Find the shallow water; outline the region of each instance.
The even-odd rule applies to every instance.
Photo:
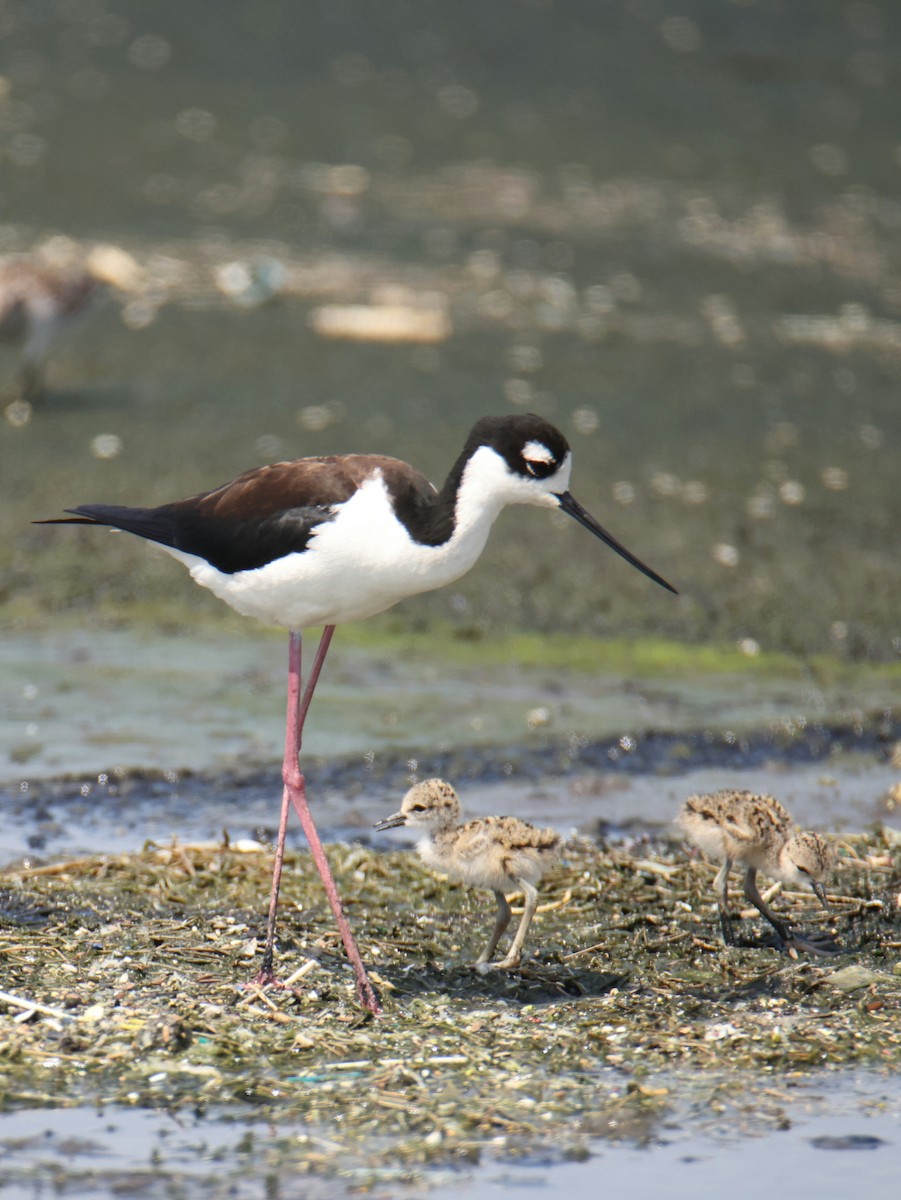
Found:
[[[638,1200],[659,1196],[663,1177],[668,1197],[747,1197],[786,1188],[802,1190],[815,1178],[817,1195],[826,1200],[844,1200],[865,1182],[866,1193],[875,1200],[893,1200],[901,1167],[901,1092],[897,1079],[859,1072],[834,1072],[817,1079],[793,1080],[787,1088],[776,1079],[766,1090],[766,1116],[735,1112],[716,1119],[677,1099],[665,1119],[642,1130],[612,1130],[608,1138],[590,1141],[587,1161],[566,1163],[551,1147],[523,1156],[504,1146],[503,1137],[485,1147],[478,1163],[436,1168],[413,1181],[403,1169],[347,1163],[327,1180],[303,1173],[304,1156],[334,1153],[332,1136],[307,1125],[257,1122],[236,1110],[205,1115],[113,1107],[58,1109],[51,1116],[24,1110],[0,1115],[1,1196],[6,1200],[38,1200],[51,1190],[75,1197],[171,1196],[174,1188],[186,1200],[225,1196],[249,1200],[274,1194],[339,1200],[363,1187],[375,1197],[437,1195],[449,1200],[465,1196],[519,1200],[535,1195],[566,1193],[578,1198],[597,1196],[599,1187],[616,1189]]]
[[[646,1146],[606,1146],[586,1164],[555,1164],[552,1169],[492,1165],[475,1174],[471,1181],[441,1189],[446,1200],[467,1196],[482,1200],[498,1197],[525,1198],[536,1194],[559,1195],[564,1192],[575,1200],[592,1200],[601,1188],[615,1190],[637,1200],[656,1200],[663,1190],[671,1200],[714,1200],[725,1195],[748,1197],[787,1188],[805,1190],[816,1179],[816,1195],[831,1200],[847,1200],[865,1177],[867,1194],[885,1200],[895,1195],[901,1160],[897,1117],[889,1115],[867,1118],[851,1115],[817,1117],[799,1122],[787,1131],[747,1140],[725,1134],[716,1140],[692,1133],[682,1137],[668,1129],[662,1138]],[[823,1142],[831,1142],[837,1148],[830,1150]]]
[[[687,794],[731,785],[777,794],[802,823],[833,830],[863,828],[893,815],[885,800],[899,773],[888,757],[899,733],[892,676],[816,687],[807,679],[705,675],[694,679],[630,680],[573,671],[425,661],[340,644],[339,638],[307,725],[305,763],[320,830],[331,839],[366,839],[413,778],[445,773],[460,787],[467,813],[511,812],[570,831],[637,831],[667,824]],[[90,850],[129,851],[147,840],[200,840],[271,836],[277,812],[283,694],[284,640],[278,637],[152,636],[62,632],[7,641],[0,649],[0,789],[6,810],[0,850],[6,861],[24,854],[71,855]]]
[[[871,754],[858,754],[833,762],[796,767],[776,760],[759,767],[737,769],[731,764],[678,769],[664,776],[575,770],[562,777],[549,760],[544,773],[527,779],[458,781],[467,816],[508,813],[570,833],[636,836],[668,825],[687,795],[727,786],[778,795],[799,822],[812,828],[852,832],[881,823],[899,824],[894,809],[886,804],[887,792],[897,784],[898,771]],[[3,789],[4,828],[0,841],[0,863],[24,857],[43,860],[98,852],[129,853],[147,841],[218,842],[223,836],[272,840],[277,825],[280,781],[276,770],[235,779],[228,776],[117,779],[116,775]],[[415,774],[404,761],[389,765],[389,779],[377,778],[361,787],[357,770],[344,777],[339,767],[323,779],[314,767],[306,773],[318,829],[325,839],[394,845],[409,842],[408,834],[374,836],[372,825],[395,809],[403,792],[413,779],[434,773],[427,758]],[[502,774],[504,762],[496,761],[494,774]],[[293,828],[290,837],[303,841]]]
[[[427,638],[412,655],[388,638],[368,650],[346,642],[338,632],[307,723],[306,754],[315,758],[398,751],[450,750],[454,746],[518,744],[538,748],[547,740],[642,736],[649,731],[671,733],[707,730],[716,738],[753,729],[783,728],[788,736],[820,721],[862,726],[897,702],[897,673],[837,672],[831,681],[818,677],[817,670],[761,673],[737,665],[730,670],[624,676],[616,670],[558,669],[551,655],[543,666],[496,661],[488,644],[483,665],[470,653],[455,662],[453,646],[431,654]],[[235,635],[212,632],[170,636],[140,630],[9,633],[0,644],[0,782],[144,768],[162,771],[221,770],[273,763],[281,751],[286,669],[285,637],[244,627]]]

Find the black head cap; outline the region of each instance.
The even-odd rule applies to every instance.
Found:
[[[559,469],[570,449],[567,440],[559,430],[536,414],[518,414],[508,416],[483,418],[474,425],[467,442],[467,458],[481,445],[490,446],[502,457],[512,471],[526,477],[547,478]],[[531,446],[539,450],[535,455],[524,454],[526,448]]]

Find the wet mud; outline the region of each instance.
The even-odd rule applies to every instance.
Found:
[[[798,819],[815,825],[857,826],[892,815],[891,787],[897,782],[896,746],[901,742],[901,713],[887,708],[849,722],[790,722],[737,734],[730,731],[656,732],[592,740],[585,738],[543,739],[542,744],[461,747],[451,751],[384,751],[343,758],[305,760],[306,781],[323,832],[327,838],[373,842],[372,824],[393,807],[399,794],[417,780],[439,775],[459,786],[471,814],[509,809],[528,819],[544,819],[562,829],[612,833],[667,825],[685,794],[727,785],[779,792]],[[5,823],[2,845],[5,857],[79,853],[89,849],[128,850],[146,838],[235,836],[267,839],[273,835],[281,786],[280,770],[270,766],[229,772],[115,770],[95,776],[19,782],[0,786]]]
[[[481,975],[470,967],[491,917],[491,898],[437,879],[406,851],[334,845],[329,854],[385,1012],[378,1020],[358,1008],[351,974],[307,854],[290,854],[284,884],[277,970],[287,987],[263,990],[250,983],[259,961],[271,854],[263,845],[172,844],[45,865],[19,864],[2,872],[0,951],[5,970],[0,1019],[4,1111],[103,1104],[112,1110],[159,1110],[212,1121],[215,1140],[225,1119],[239,1126],[223,1162],[245,1180],[239,1130],[243,1121],[268,1122],[282,1134],[267,1156],[271,1178],[284,1184],[298,1173],[347,1185],[378,1187],[399,1177],[426,1184],[432,1172],[506,1159],[512,1164],[558,1163],[597,1154],[599,1142],[655,1144],[669,1123],[732,1122],[734,1131],[761,1133],[785,1128],[792,1101],[787,1083],[828,1085],[829,1071],[895,1072],[901,1064],[901,939],[898,910],[901,864],[899,837],[889,830],[834,840],[840,858],[824,913],[810,894],[783,891],[770,901],[800,929],[831,934],[838,952],[827,957],[798,958],[779,952],[753,912],[736,912],[739,945],[723,947],[711,889],[713,868],[668,839],[570,840],[563,863],[546,879],[522,969]]]

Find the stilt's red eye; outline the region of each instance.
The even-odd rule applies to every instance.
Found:
[[[521,457],[526,469],[535,478],[545,478],[554,473],[558,464],[555,454],[545,445],[541,441],[531,440],[522,447]]]
[[[524,465],[531,476],[538,478],[546,478],[553,474],[557,467],[556,462],[552,460],[548,461],[523,458]]]

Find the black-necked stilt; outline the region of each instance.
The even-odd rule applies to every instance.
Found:
[[[44,370],[49,350],[60,334],[87,314],[107,285],[126,291],[136,290],[142,274],[133,258],[116,246],[96,246],[81,264],[67,263],[59,266],[36,255],[12,255],[0,259],[0,340],[18,348],[21,356],[20,388],[23,400],[30,401],[40,398],[44,383]]]
[[[776,931],[780,946],[818,953],[834,952],[839,948],[829,939],[798,936],[787,923],[776,916],[760,896],[755,879],[758,870],[784,883],[809,885],[826,908],[827,902],[822,881],[832,868],[835,858],[829,844],[817,834],[796,829],[789,814],[780,802],[771,796],[729,789],[705,795],[695,795],[687,798],[676,820],[690,842],[722,865],[714,881],[724,943],[735,946],[735,937],[728,911],[728,875],[734,861],[745,867],[744,894]]]
[[[430,779],[416,785],[404,796],[399,811],[374,825],[379,831],[402,826],[424,833],[416,848],[424,863],[449,877],[474,887],[493,891],[497,902],[496,922],[488,943],[473,965],[486,974],[497,946],[510,921],[511,911],[506,895],[522,891],[525,901],[521,920],[508,954],[495,966],[503,971],[519,965],[526,935],[538,904],[537,883],[560,857],[564,839],[556,830],[538,827],[511,816],[491,816],[473,819],[461,825],[459,800],[453,786],[440,779]]]
[[[112,526],[156,542],[187,565],[193,578],[240,612],[290,629],[288,717],[283,775],[285,784],[261,980],[271,979],[277,897],[289,806],[293,804],[303,824],[354,970],[362,1003],[375,1012],[379,1008],[347,922],[308,807],[298,758],[303,723],[335,625],[369,617],[409,596],[446,585],[468,571],[480,556],[495,518],[507,504],[526,503],[565,511],[663,588],[676,590],[616,541],[570,495],[571,450],[561,432],[535,415],[514,415],[477,421],[440,492],[407,463],[384,456],[352,455],[302,459],[254,469],[216,490],[150,509],[88,504],[69,510],[74,516],[44,523],[77,523]],[[318,625],[325,626],[305,693],[300,690],[301,630]]]

